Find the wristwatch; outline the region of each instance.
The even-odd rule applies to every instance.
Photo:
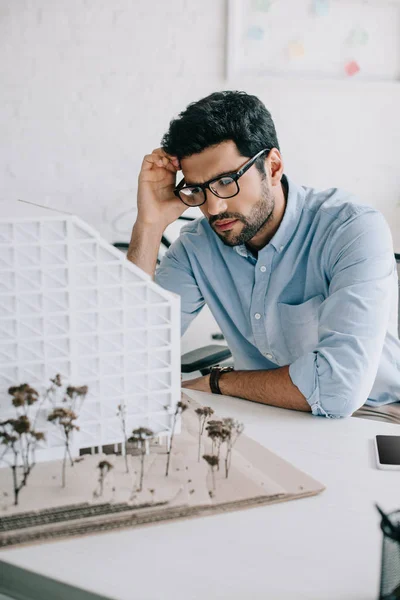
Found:
[[[222,394],[222,393],[219,387],[219,380],[222,373],[233,371],[235,369],[232,367],[220,367],[216,366],[218,367],[213,367],[211,368],[210,377],[209,383],[210,383],[211,392],[215,394]]]

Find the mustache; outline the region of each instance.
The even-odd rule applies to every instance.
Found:
[[[225,212],[218,215],[211,216],[209,220],[209,224],[212,225],[217,221],[220,220],[229,220],[227,219],[236,220],[240,220],[240,221],[245,223],[246,221],[242,214],[238,213],[231,213]]]

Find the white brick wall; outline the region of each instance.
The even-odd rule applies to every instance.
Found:
[[[126,237],[134,216],[137,177],[143,155],[158,146],[171,118],[190,102],[218,89],[244,89],[259,96],[271,110],[276,123],[288,174],[298,182],[318,187],[343,186],[359,194],[361,200],[379,207],[391,224],[397,249],[400,253],[400,118],[400,84],[369,84],[353,81],[341,82],[303,81],[263,78],[227,82],[224,77],[225,0],[0,0],[0,200],[20,198],[77,213],[112,241]],[[126,234],[116,232],[112,225],[116,216],[132,207],[132,213],[113,224]]]

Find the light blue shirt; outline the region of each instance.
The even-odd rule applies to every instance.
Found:
[[[156,282],[181,296],[182,334],[206,302],[221,329],[232,352],[236,370],[268,370],[288,365],[291,378],[310,404],[313,414],[334,418],[348,416],[364,404],[377,405],[400,401],[400,344],[397,331],[397,302],[398,292],[397,273],[390,230],[383,216],[375,209],[357,204],[349,194],[337,188],[322,191],[298,186],[288,180],[289,191],[285,213],[279,228],[269,243],[254,257],[244,245],[227,247],[213,231],[205,217],[183,227],[179,238],[172,244],[156,273]]]

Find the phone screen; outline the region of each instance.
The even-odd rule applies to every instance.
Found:
[[[396,436],[392,435],[388,436],[382,435],[377,435],[376,438],[379,460],[380,464],[393,465],[400,465],[400,436]]]

